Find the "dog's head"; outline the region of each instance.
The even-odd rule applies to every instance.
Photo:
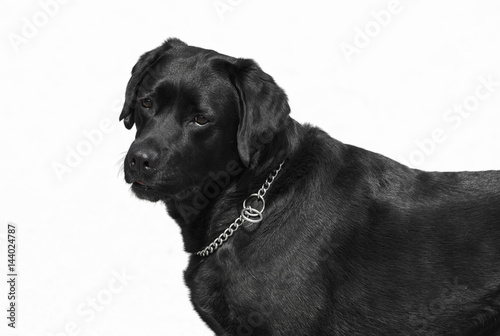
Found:
[[[282,128],[290,111],[285,93],[275,83],[272,77],[262,71],[253,60],[232,58],[213,51],[190,46],[177,39],[169,39],[159,47],[142,55],[132,70],[132,75],[127,86],[125,103],[120,118],[129,130],[136,124],[136,137],[124,159],[125,181],[132,184],[132,189],[138,197],[154,201],[171,197],[191,188],[201,187],[208,177],[239,165],[244,170],[258,162],[259,154]]]

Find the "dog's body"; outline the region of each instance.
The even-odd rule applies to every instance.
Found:
[[[126,158],[124,175],[138,196],[153,201],[164,200],[170,214],[180,224],[187,252],[192,254],[185,276],[195,310],[217,335],[500,335],[500,171],[443,173],[432,173],[411,169],[380,155],[336,141],[318,128],[299,124],[288,116],[289,110],[283,91],[251,61],[231,58],[208,50],[190,47],[172,38],[160,47],[144,55],[135,67],[127,91],[127,99],[122,115],[128,128],[137,123],[137,136]],[[242,227],[210,255],[204,257],[196,254],[221,234],[240,214],[242,202],[251,194],[256,192],[283,160],[283,166],[265,195],[266,206],[260,223]]]

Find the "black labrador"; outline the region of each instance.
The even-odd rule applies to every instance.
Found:
[[[500,172],[426,172],[409,168],[381,155],[337,141],[317,127],[300,124],[289,116],[290,109],[284,91],[253,60],[229,57],[210,50],[190,46],[177,39],[169,39],[160,46],[142,55],[134,67],[126,91],[126,102],[120,118],[128,129],[136,125],[137,133],[125,159],[125,180],[140,199],[164,202],[169,213],[181,227],[186,251],[192,255],[184,275],[194,307],[206,324],[219,335],[500,335]]]

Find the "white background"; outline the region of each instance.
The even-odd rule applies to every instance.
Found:
[[[481,78],[500,82],[500,2],[493,0],[461,1],[401,0],[389,20],[381,11],[391,6],[389,0],[323,1],[208,0],[204,1],[67,1],[44,6],[48,1],[2,1],[0,10],[1,34],[0,85],[1,111],[0,152],[1,201],[0,206],[0,280],[1,334],[31,336],[68,335],[212,335],[192,309],[182,273],[187,263],[178,227],[167,215],[163,206],[134,199],[123,179],[119,165],[135,134],[117,122],[131,68],[141,54],[161,44],[168,37],[178,37],[189,44],[212,49],[231,56],[253,58],[288,92],[293,118],[319,126],[339,140],[371,150],[424,170],[473,170],[500,169],[500,86],[481,87]],[[19,225],[19,329],[6,331],[6,228],[8,221]],[[467,118],[447,110],[466,104],[471,112]],[[358,49],[349,57],[342,51],[348,44]],[[115,274],[124,272],[132,279],[118,282]],[[69,169],[58,178],[53,165]],[[68,158],[73,151],[83,154],[80,161]],[[87,140],[84,132],[94,133],[94,145]],[[97,309],[87,303],[94,298]],[[101,124],[109,124],[103,131],[98,131]],[[376,23],[376,12],[384,24]],[[429,139],[437,133],[439,142]],[[478,86],[482,99],[475,97]]]

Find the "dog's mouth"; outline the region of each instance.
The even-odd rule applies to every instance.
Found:
[[[132,183],[132,187],[135,188],[137,188],[143,190],[151,190],[153,189],[144,182],[140,180],[136,180],[136,181]]]
[[[177,190],[179,186],[173,186],[171,185],[177,181],[173,178],[162,180],[162,183],[157,183],[147,182],[139,179],[135,180],[131,178],[128,183],[131,183],[131,189],[136,196],[142,199],[146,199],[154,202],[160,199],[164,199],[173,197],[177,199],[183,199],[199,191],[199,186],[185,186],[184,188]]]
[[[131,188],[134,193],[138,198],[148,200],[154,202],[156,202],[160,200],[161,196],[161,194],[155,189],[148,185],[144,182],[140,180],[137,180],[132,183]]]

